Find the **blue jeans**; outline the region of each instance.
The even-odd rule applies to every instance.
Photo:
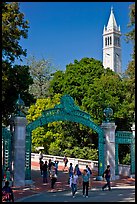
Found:
[[[48,182],[47,179],[48,174],[47,176],[47,171],[43,171],[43,183],[47,182],[46,183]]]
[[[108,185],[109,191],[111,189],[110,186],[110,178],[107,177],[105,178],[107,182],[102,188],[103,189],[107,187]]]
[[[72,182],[71,187],[73,196],[74,196],[77,190],[77,184],[73,184]]]

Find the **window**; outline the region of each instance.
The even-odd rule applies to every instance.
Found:
[[[118,37],[118,46],[120,46],[120,39]]]
[[[110,36],[110,46],[112,44],[112,40]]]
[[[108,46],[109,44],[109,36],[108,38]]]
[[[107,46],[107,38],[105,38],[105,46]]]

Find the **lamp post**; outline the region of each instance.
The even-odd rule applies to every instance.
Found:
[[[112,108],[108,107],[109,108],[105,108],[103,112],[106,119],[106,122],[110,122],[110,119],[113,114],[113,112]]]
[[[19,93],[18,98],[15,104],[17,112],[17,116],[21,116],[24,117],[25,116],[22,111],[25,105],[24,101],[20,98],[20,94]]]

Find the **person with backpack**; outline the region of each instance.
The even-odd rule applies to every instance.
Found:
[[[102,176],[102,177],[106,179],[107,182],[102,188],[103,191],[108,185],[109,192],[111,190],[110,181],[111,176],[110,165],[107,165],[107,167]]]
[[[2,202],[14,202],[14,197],[13,192],[10,186],[9,185],[9,181],[6,181],[4,187],[2,189]]]
[[[74,171],[76,171],[78,176],[80,176],[82,174],[79,168],[78,164],[76,164]]]
[[[86,164],[86,168],[88,175],[89,173],[89,186],[91,189],[91,178],[92,172],[89,166],[87,165]]]

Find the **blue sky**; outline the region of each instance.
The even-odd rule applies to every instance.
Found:
[[[56,68],[56,69],[65,70],[68,63],[73,63],[75,59],[79,60],[85,57],[91,57],[96,59],[102,61],[102,36],[104,25],[107,25],[110,14],[111,6],[113,6],[114,13],[116,21],[118,26],[120,25],[122,36],[121,35],[122,57],[122,72],[127,68],[128,63],[131,59],[132,47],[132,43],[126,43],[124,34],[131,30],[126,26],[129,22],[129,6],[134,2],[20,2],[20,11],[25,14],[25,20],[29,21],[28,39],[23,39],[19,42],[24,49],[27,49],[27,57],[33,54],[36,58],[38,60],[42,58],[49,59]],[[26,63],[25,58],[22,63]]]

